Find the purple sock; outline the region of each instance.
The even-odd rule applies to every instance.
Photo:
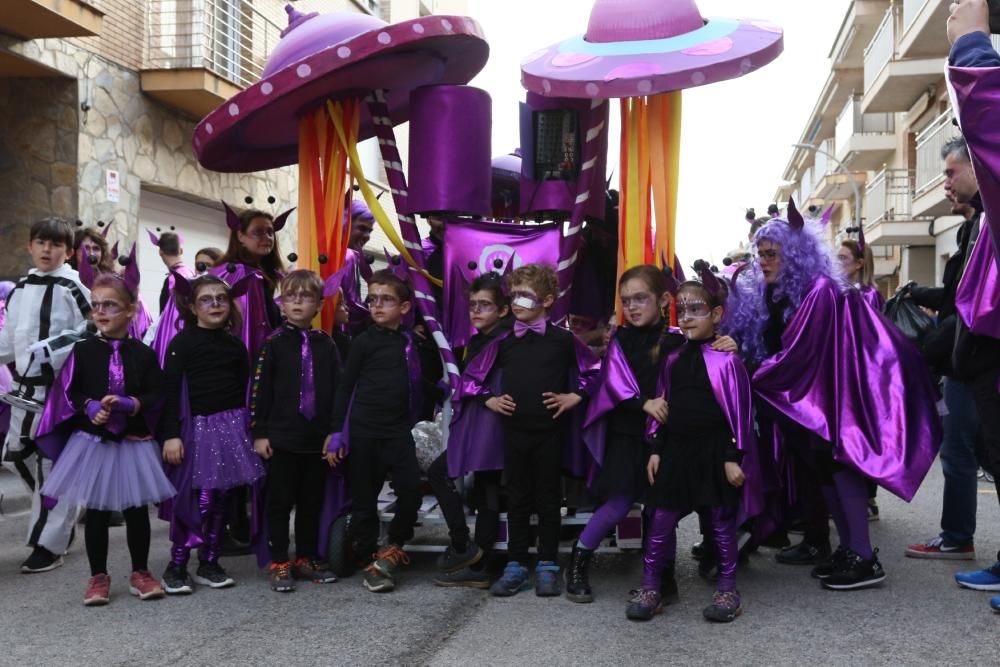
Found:
[[[181,568],[185,568],[189,562],[190,552],[190,548],[182,545],[174,544],[171,549],[171,564]]]
[[[847,548],[851,548],[851,537],[850,526],[848,522],[839,498],[837,486],[833,485],[823,485],[821,489],[827,510],[832,518],[839,537],[840,544]]]
[[[594,550],[599,546],[601,541],[619,522],[625,518],[633,503],[631,496],[612,496],[599,508],[593,514],[578,539],[579,544],[583,549]]]
[[[666,565],[673,557],[671,546],[675,552],[676,546],[675,530],[677,525],[684,514],[673,511],[658,509],[653,513],[648,525],[648,529],[644,554],[644,569],[641,586],[645,590],[660,591],[662,572]]]
[[[869,533],[869,527],[867,514],[868,502],[868,492],[865,478],[853,470],[844,470],[833,475],[834,484],[837,492],[837,497],[842,511],[849,535],[848,548],[867,560],[871,560],[873,553]]]

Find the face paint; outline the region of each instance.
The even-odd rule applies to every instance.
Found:
[[[704,319],[711,316],[711,307],[705,301],[697,300],[682,300],[677,302],[676,307],[676,311],[678,320],[691,319]]]

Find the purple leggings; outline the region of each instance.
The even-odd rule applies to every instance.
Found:
[[[229,490],[207,489],[200,489],[198,498],[201,523],[203,544],[199,549],[199,559],[204,562],[213,562],[218,560],[219,556],[221,538],[225,523]],[[180,567],[185,567],[189,561],[190,553],[190,547],[175,543],[171,549],[171,563]]]
[[[852,469],[843,469],[832,474],[832,485],[822,487],[823,496],[840,538],[841,545],[856,553],[866,560],[871,560],[873,553],[870,540],[867,512],[869,492],[866,479]]]
[[[578,539],[579,544],[583,549],[594,550],[599,546],[604,537],[608,535],[611,530],[626,517],[633,504],[632,496],[617,495],[611,497],[599,508],[593,514]]]
[[[655,509],[648,523],[644,561],[644,569],[641,587],[647,590],[660,590],[662,572],[669,561],[674,560],[676,551],[676,528],[681,519],[691,512]],[[737,525],[736,511],[730,509],[717,507],[708,509],[708,522],[718,554],[718,591],[735,591],[735,574],[738,556]]]

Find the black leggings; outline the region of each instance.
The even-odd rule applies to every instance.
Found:
[[[88,509],[86,514],[85,531],[85,544],[92,575],[107,574],[107,559],[110,539],[108,535],[111,511]],[[151,535],[148,508],[144,505],[123,510],[126,526],[126,538],[134,572],[147,570]]]

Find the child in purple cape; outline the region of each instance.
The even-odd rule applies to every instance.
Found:
[[[167,474],[178,490],[177,499],[161,507],[161,517],[170,520],[171,560],[161,579],[167,594],[190,594],[194,589],[187,568],[191,547],[199,547],[199,566],[194,577],[195,582],[213,588],[231,587],[235,582],[219,564],[220,545],[230,490],[253,483],[264,476],[264,469],[251,444],[246,400],[249,377],[249,363],[245,346],[232,332],[239,331],[240,319],[229,284],[214,275],[206,274],[189,282],[178,276],[179,291],[190,289],[183,308],[184,327],[169,344],[165,366],[166,382],[166,408],[161,427]]]
[[[92,316],[100,335],[77,343],[49,399],[39,427],[38,445],[56,462],[42,489],[42,495],[87,509],[85,543],[91,571],[84,599],[86,606],[106,605],[111,597],[107,563],[109,522],[112,511],[123,511],[132,566],[128,590],[143,600],[163,597],[164,591],[149,571],[150,524],[147,505],[172,497],[176,492],[160,465],[160,446],[152,439],[162,401],[163,377],[154,351],[128,335],[128,327],[138,305],[134,286],[112,272],[96,277],[91,294]]]
[[[588,405],[584,426],[584,439],[596,467],[591,489],[606,500],[595,512],[581,534],[573,550],[570,567],[566,574],[566,595],[571,601],[585,603],[594,601],[589,579],[590,563],[595,550],[614,527],[625,518],[635,502],[642,498],[647,488],[646,467],[649,449],[645,436],[647,419],[651,418],[662,424],[666,420],[666,399],[656,392],[661,367],[668,354],[684,344],[685,338],[678,329],[671,328],[663,313],[677,287],[676,278],[654,266],[640,265],[626,270],[619,280],[619,292],[626,324],[616,329],[609,343],[595,392]],[[674,558],[664,567],[664,597],[673,597],[676,593],[676,583],[673,576]],[[727,336],[711,343],[714,350],[736,351],[736,344]]]
[[[647,496],[647,507],[653,510],[648,523],[642,584],[627,606],[626,615],[631,620],[648,620],[662,610],[661,577],[676,549],[675,527],[683,517],[693,511],[706,512],[718,558],[718,585],[710,605],[702,612],[707,620],[730,623],[742,612],[741,599],[734,582],[738,555],[737,526],[760,510],[762,504],[756,446],[753,429],[750,381],[745,367],[736,355],[711,349],[724,309],[724,289],[705,264],[700,272],[703,282],[691,281],[681,284],[676,301],[678,324],[687,342],[668,356],[661,372],[657,395],[665,397],[668,405],[658,406],[649,424],[654,433],[653,452],[646,467],[651,488]]]
[[[553,268],[538,264],[528,264],[515,269],[508,277],[509,294],[515,321],[512,334],[491,342],[464,372],[462,396],[476,400],[503,418],[503,466],[508,494],[509,561],[502,577],[490,587],[492,595],[511,596],[530,586],[527,564],[531,545],[530,516],[534,513],[538,518],[538,560],[535,570],[535,593],[540,596],[557,596],[562,592],[557,562],[561,503],[561,471],[569,453],[569,467],[573,467],[576,452],[566,450],[569,413],[588,395],[598,370],[596,358],[571,332],[547,323],[547,314],[558,296],[558,281]],[[499,393],[493,394],[490,388],[497,373],[499,377]]]

